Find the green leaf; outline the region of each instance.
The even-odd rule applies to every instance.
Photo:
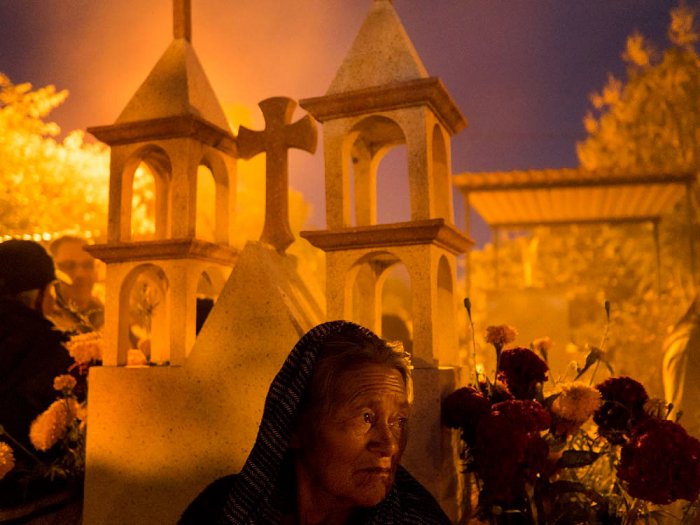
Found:
[[[569,493],[577,493],[583,495],[589,500],[601,505],[607,505],[607,499],[595,491],[588,488],[583,484],[579,482],[564,480],[559,480],[549,484],[549,490],[550,494],[556,497]]]
[[[562,394],[560,392],[555,394],[550,395],[545,398],[544,399],[542,403],[546,408],[550,408],[555,400]]]
[[[561,457],[556,464],[557,468],[576,468],[590,465],[596,461],[600,456],[602,454],[596,452],[580,450],[568,450],[563,452]]]

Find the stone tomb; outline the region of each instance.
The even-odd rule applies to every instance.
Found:
[[[321,303],[299,278],[294,260],[259,242],[250,242],[243,250],[232,273],[183,367],[94,367],[90,373],[88,445],[84,519],[85,524],[123,523],[136,524],[175,523],[186,506],[201,489],[216,478],[240,470],[255,438],[268,386],[294,344],[303,333],[323,320]]]
[[[440,426],[440,400],[459,384],[461,367],[457,350],[455,282],[457,256],[469,248],[471,241],[453,225],[450,138],[467,124],[439,79],[429,77],[390,0],[374,0],[362,27],[327,94],[301,103],[323,125],[328,230],[303,233],[311,243],[327,252],[326,301],[298,276],[293,259],[283,253],[292,240],[286,211],[286,148],[315,149],[315,129],[308,117],[291,124],[292,102],[280,97],[260,103],[267,123],[264,133],[242,130],[237,138],[221,125],[218,105],[190,46],[189,0],[175,0],[175,49],[183,49],[164,67],[156,67],[145,83],[147,93],[137,92],[139,104],[129,103],[129,121],[94,130],[108,142],[119,164],[123,143],[149,143],[167,140],[173,129],[195,144],[177,166],[171,166],[171,174],[192,173],[204,151],[216,150],[226,155],[227,179],[221,181],[222,192],[234,188],[235,166],[228,161],[267,152],[266,222],[260,242],[249,242],[241,253],[231,252],[225,227],[213,246],[195,238],[192,218],[195,210],[187,203],[183,215],[164,205],[159,238],[144,260],[141,247],[125,234],[123,168],[113,163],[110,178],[110,244],[94,250],[108,262],[108,327],[107,337],[121,333],[119,302],[122,268],[135,263],[195,270],[213,254],[227,253],[234,268],[194,345],[187,342],[193,328],[192,295],[169,287],[182,301],[167,321],[185,334],[185,340],[170,341],[177,346],[175,367],[127,368],[123,343],[109,347],[104,366],[91,371],[84,523],[173,523],[191,499],[213,479],[240,469],[254,441],[268,385],[297,339],[314,325],[327,319],[342,318],[358,321],[381,334],[381,290],[389,268],[403,263],[411,280],[411,323],[406,327],[412,336],[415,371],[415,418],[404,464],[437,498],[453,520],[458,520],[460,485],[457,434]],[[376,224],[376,176],[381,157],[398,143],[407,145],[408,159],[404,176],[409,179],[411,218],[407,223]],[[180,188],[191,198],[191,175],[180,179]],[[221,197],[222,219],[233,200]],[[160,253],[170,244],[184,247],[178,252]],[[362,291],[353,305],[355,283]],[[205,98],[192,99],[190,87]],[[357,160],[354,171],[348,169],[351,158]],[[356,223],[350,223],[352,200]]]

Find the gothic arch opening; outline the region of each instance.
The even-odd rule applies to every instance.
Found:
[[[148,145],[136,152],[127,162],[124,169],[121,207],[122,219],[129,227],[124,233],[128,231],[128,235],[121,241],[163,239],[168,237],[170,228],[170,184],[172,169],[169,157],[163,149],[154,145]]]
[[[385,272],[382,290],[382,315],[381,336],[386,340],[402,342],[406,352],[413,354],[413,319],[411,295],[411,280],[407,267],[402,263],[398,263]]]
[[[198,281],[196,295],[196,320],[195,333],[198,335],[214,305],[218,295],[218,291],[216,291],[210,275],[206,271],[201,273]]]
[[[437,355],[440,365],[446,365],[459,366],[457,329],[455,315],[456,306],[455,301],[453,271],[446,257],[442,255],[439,260],[437,275],[437,306],[435,331],[438,335],[437,339]]]
[[[435,200],[435,213],[437,217],[441,217],[451,221],[452,219],[452,210],[449,161],[448,155],[447,144],[440,126],[436,124],[433,128],[431,158],[432,156],[433,182],[433,192]]]
[[[197,220],[196,227],[196,236],[201,239],[222,244],[229,244],[229,208],[230,188],[233,183],[231,179],[233,175],[218,152],[210,151],[205,154],[200,163],[197,174],[196,203]]]
[[[348,136],[349,160],[348,170],[350,215],[351,225],[362,226],[406,220],[410,217],[410,205],[408,197],[408,185],[406,147],[406,139],[401,127],[393,120],[377,114],[358,121],[352,128]],[[398,146],[402,146],[397,153],[392,151],[389,162],[382,162],[386,155]],[[396,196],[404,197],[397,200]]]
[[[351,320],[369,328],[388,340],[401,341],[408,353],[412,352],[412,338],[413,326],[412,322],[411,281],[407,267],[398,257],[389,252],[373,252],[359,259],[353,266],[347,277],[346,290],[346,316]]]
[[[122,282],[119,298],[118,361],[120,365],[126,364],[129,352],[135,350],[140,351],[146,363],[163,364],[169,360],[169,285],[167,277],[162,269],[153,264],[147,263],[133,268]],[[142,357],[136,353],[137,358]]]
[[[211,242],[216,242],[216,210],[214,205],[216,196],[216,187],[213,175],[210,169],[204,165],[200,165],[197,170],[196,183],[196,213],[195,236],[197,239]]]

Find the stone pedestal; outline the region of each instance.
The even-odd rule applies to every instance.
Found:
[[[456,523],[461,517],[461,504],[460,497],[463,492],[463,478],[460,472],[460,464],[459,454],[460,446],[458,433],[440,424],[440,410],[441,400],[459,386],[460,369],[452,367],[439,368],[417,368],[413,370],[415,398],[410,424],[409,441],[402,463],[435,497],[452,521]]]
[[[254,442],[268,387],[290,350],[302,334],[323,320],[324,303],[302,280],[294,268],[294,261],[259,243],[249,243],[241,253],[237,264],[183,366],[133,368],[118,366],[95,367],[90,372],[88,444],[84,521],[86,525],[113,523],[137,524],[175,523],[186,506],[208,483],[221,476],[240,470]]]

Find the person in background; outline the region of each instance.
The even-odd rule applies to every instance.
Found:
[[[256,441],[241,472],[215,481],[192,502],[181,517],[180,524],[326,524],[341,525],[398,524],[447,525],[449,520],[430,493],[399,464],[407,439],[412,386],[408,356],[367,329],[347,321],[333,321],[316,326],[298,341],[270,386]]]
[[[101,301],[92,293],[97,277],[95,266],[95,259],[83,249],[88,243],[82,238],[69,235],[65,235],[54,240],[49,248],[59,273],[59,281],[55,287],[55,304],[52,310],[48,315],[60,330],[75,333],[84,333],[100,329],[104,322],[104,307]]]
[[[42,303],[55,278],[53,261],[42,246],[32,241],[20,240],[9,240],[0,244],[0,424],[3,428],[0,440],[6,441],[5,432],[29,451],[34,450],[29,439],[30,423],[56,399],[57,393],[53,386],[54,377],[67,373],[73,362],[63,343],[67,338],[66,334],[55,329],[54,324],[42,315]],[[26,496],[16,479],[23,469],[22,465],[32,466],[33,460],[18,447],[13,446],[13,441],[7,441],[14,451],[17,462],[16,468],[0,481],[0,507],[16,504],[23,501]]]

